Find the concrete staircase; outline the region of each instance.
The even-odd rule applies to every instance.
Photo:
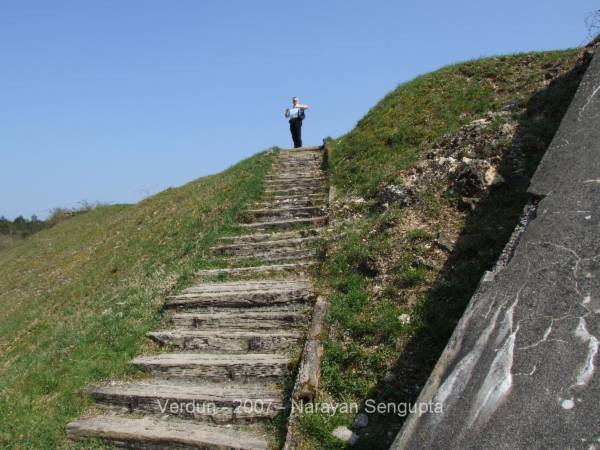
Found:
[[[305,272],[315,262],[318,227],[326,223],[327,180],[323,171],[323,151],[319,148],[302,148],[278,153],[266,178],[263,198],[243,213],[242,234],[224,237],[212,250],[214,256],[226,263],[228,267],[197,272],[198,283],[178,294],[167,298],[165,308],[170,311],[173,328],[148,333],[148,337],[164,347],[165,353],[135,358],[132,363],[150,374],[148,379],[91,386],[87,390],[103,414],[69,423],[66,427],[68,437],[74,440],[103,439],[115,445],[136,448],[266,449],[274,446],[267,425],[277,414],[285,414],[285,400],[281,385],[289,370],[293,353],[297,355],[302,346],[315,295]]]

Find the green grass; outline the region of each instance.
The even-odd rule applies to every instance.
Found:
[[[423,75],[401,85],[378,102],[357,124],[353,130],[339,138],[331,140],[329,162],[331,173],[331,182],[344,192],[368,196],[374,194],[381,183],[396,180],[399,171],[413,164],[428,148],[445,134],[457,131],[459,127],[488,111],[497,110],[510,101],[524,107],[543,82],[545,70],[572,64],[578,55],[576,50],[559,51],[502,56],[471,61],[446,67],[434,72]],[[551,123],[546,131],[553,131]]]
[[[170,188],[135,205],[102,206],[86,214],[72,218],[37,234],[0,253],[0,336],[0,444],[7,448],[70,448],[76,445],[64,441],[64,425],[84,412],[91,402],[80,390],[89,383],[105,380],[135,377],[139,375],[127,362],[143,350],[145,343],[144,334],[160,325],[162,304],[167,293],[175,292],[189,284],[196,269],[210,267],[207,250],[221,234],[233,231],[236,216],[247,202],[258,198],[262,191],[262,180],[270,166],[271,154],[263,152],[219,174],[202,178],[175,189]]]
[[[431,184],[410,207],[382,207],[377,194],[385,183],[403,184],[403,172],[425,158],[428,151],[440,145],[462,126],[510,103],[516,105],[510,118],[518,124],[515,140],[521,142],[527,173],[532,174],[555,132],[585,69],[586,61],[578,65],[579,51],[569,50],[494,57],[449,66],[399,86],[373,107],[348,134],[329,141],[329,177],[339,192],[338,204],[332,211],[333,232],[327,240],[330,244],[317,278],[330,303],[328,318],[330,331],[325,343],[320,396],[323,401],[356,403],[362,407],[367,399],[388,403],[414,402],[453,330],[483,273],[493,265],[514,227],[527,197],[524,185],[507,183],[491,191],[471,211],[461,206],[460,197],[448,191],[448,186]],[[301,417],[302,448],[346,448],[330,434],[335,425],[352,425],[353,414],[312,414]],[[405,418],[392,414],[370,414],[368,426],[352,449],[387,449]],[[457,241],[449,253],[435,245],[438,234],[450,234]],[[513,143],[500,141],[494,145],[504,152]],[[490,140],[495,129],[503,124],[500,119],[489,128]],[[552,84],[545,81],[547,71],[555,74]],[[500,172],[509,171],[502,162]]]

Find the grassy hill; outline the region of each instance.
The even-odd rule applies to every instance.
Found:
[[[580,49],[485,58],[450,66],[417,78],[396,88],[382,99],[347,134],[329,141],[330,182],[336,186],[337,198],[330,211],[330,231],[319,278],[321,291],[330,299],[331,308],[328,319],[330,330],[325,346],[320,397],[325,402],[358,404],[359,411],[369,412],[366,401],[396,405],[396,412],[367,414],[369,426],[356,429],[360,437],[352,449],[387,449],[404,421],[403,406],[415,401],[485,270],[491,269],[509,238],[526,203],[528,180],[556,131],[590,59]],[[345,444],[330,435],[333,428],[340,425],[351,426],[356,413],[310,414],[302,416],[303,448],[345,448]],[[494,184],[478,189],[474,161],[494,176]]]
[[[141,352],[145,332],[157,327],[164,296],[185,286],[193,270],[208,265],[204,255],[215,239],[230,228],[238,211],[247,202],[258,197],[262,190],[262,179],[270,165],[270,153],[266,152],[241,162],[220,174],[199,179],[179,188],[166,190],[135,205],[102,206],[83,215],[71,218],[18,243],[13,247],[0,252],[0,393],[0,445],[7,448],[58,448],[69,445],[64,442],[64,425],[87,409],[89,400],[79,392],[90,382],[136,376],[127,361]]]

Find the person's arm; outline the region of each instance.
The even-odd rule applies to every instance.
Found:
[[[305,104],[298,104],[297,107],[304,109],[309,109],[309,106]]]
[[[284,112],[284,115],[287,119],[290,115],[290,111],[289,108],[286,108]]]

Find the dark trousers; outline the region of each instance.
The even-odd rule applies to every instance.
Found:
[[[294,145],[294,148],[302,147],[301,130],[302,124],[302,120],[294,118],[294,119],[289,120],[290,128],[290,130],[292,137]]]

